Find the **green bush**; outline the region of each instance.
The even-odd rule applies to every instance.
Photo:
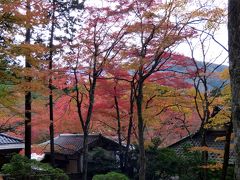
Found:
[[[182,154],[178,156],[179,158],[179,168],[178,166],[179,171],[178,174],[181,180],[192,180],[192,177],[200,178],[200,173],[201,175],[202,168],[200,168],[200,166],[202,162],[201,157],[201,153],[197,151],[189,151],[189,148],[193,147],[187,143],[183,148]]]
[[[186,147],[183,147],[183,151],[182,151],[181,155],[176,154],[176,153],[173,149],[169,148],[158,148],[159,142],[158,138],[157,140],[153,141],[153,145],[149,146],[146,150],[146,159],[147,157],[146,166],[146,179],[150,179],[154,180],[157,179],[170,179],[175,176],[178,176],[180,180],[191,180],[193,176],[194,177],[198,177],[202,168],[199,167],[201,163],[201,154],[198,152],[190,152],[189,149],[190,146],[186,145]]]
[[[48,164],[42,163],[35,160],[29,160],[27,157],[17,154],[15,155],[14,155],[10,161],[10,163],[4,164],[1,170],[2,170],[2,173],[8,175],[12,177],[32,177],[36,176],[36,179],[46,180],[51,179],[52,176],[55,179],[67,180],[69,179],[67,175],[65,174],[63,170],[56,168],[54,168]]]
[[[173,150],[165,148],[163,149],[159,149],[155,147],[149,147],[146,152],[147,159],[147,163],[146,174],[147,179],[168,179],[172,176],[175,176],[178,172],[179,163],[179,159],[175,152]]]
[[[95,148],[89,153],[88,162],[88,175],[91,177],[97,174],[105,174],[112,171],[116,171],[118,168],[117,164],[116,163],[115,156],[111,155],[113,154],[106,150],[103,149],[103,148],[97,147],[99,148]]]
[[[149,147],[147,151],[148,153],[147,169],[150,171],[147,174],[149,179],[158,179],[159,177],[163,179],[170,179],[171,176],[178,176],[180,180],[192,180],[194,176],[196,180],[197,179],[201,179],[201,176],[203,169],[200,167],[202,163],[201,157],[201,153],[197,151],[189,151],[189,148],[191,148],[191,145],[186,144],[183,148],[181,155],[177,155],[172,149],[158,149],[153,147]],[[216,180],[221,179],[222,170],[213,170],[209,169],[207,172],[207,179],[210,180]],[[229,167],[226,179],[227,180],[233,179],[233,168]],[[215,164],[217,162],[210,161],[207,163],[211,164]]]
[[[129,180],[129,178],[123,174],[115,172],[110,172],[104,175],[95,175],[93,178],[93,180]]]

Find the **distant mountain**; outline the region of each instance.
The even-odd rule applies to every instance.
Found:
[[[223,82],[223,80],[218,77],[217,78],[217,73],[220,72],[221,72],[225,69],[229,67],[226,65],[213,64],[209,64],[207,68],[207,72],[212,73],[210,72],[215,72],[207,79],[209,89],[212,89],[217,88],[221,86]],[[197,69],[196,68],[194,64],[188,62],[184,64],[188,64],[187,66],[181,65],[173,66],[175,67],[171,68],[169,69],[171,70],[183,73],[188,73],[190,69],[191,70],[193,71]],[[203,62],[198,61],[197,64],[199,69],[203,68],[204,65]],[[184,80],[187,81],[189,83],[193,83],[193,80],[191,78]]]
[[[221,86],[224,81],[215,76],[216,77],[212,77],[208,79],[208,85],[210,89],[219,88]],[[225,65],[214,64],[212,64],[208,66],[208,72],[212,72],[213,71],[217,73],[218,72],[220,72],[225,71],[223,70],[229,67]],[[202,67],[203,66],[203,62],[198,62],[199,67]]]

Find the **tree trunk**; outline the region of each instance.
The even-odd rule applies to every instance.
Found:
[[[31,92],[29,91],[27,91],[25,95],[25,156],[29,158],[30,160],[31,156]]]
[[[123,164],[123,153],[122,146],[121,131],[121,126],[120,115],[118,101],[116,94],[114,97],[115,106],[117,107],[115,107],[117,116],[117,125],[118,123],[117,130],[118,140],[120,147],[119,154],[120,164],[120,168],[122,172],[124,171]],[[116,87],[114,87],[115,93],[116,91]]]
[[[52,73],[53,55],[53,42],[55,26],[54,20],[55,18],[55,9],[56,3],[55,5],[55,0],[53,0],[52,7],[53,8],[52,11],[51,24],[50,39],[49,46],[50,50],[49,59],[49,69],[50,73],[49,82],[49,113],[50,123],[49,127],[50,137],[50,150],[51,164],[54,168],[55,165],[55,161],[54,146],[54,121],[53,104],[53,94],[52,77]]]
[[[140,166],[139,173],[139,180],[145,180],[146,162],[145,152],[144,143],[144,121],[142,113],[142,109],[143,93],[143,82],[140,80],[139,79],[138,90],[137,88],[138,92],[136,99],[137,106],[138,124],[138,133],[139,151],[139,162]]]
[[[201,134],[202,132],[201,146],[207,146],[206,139],[206,135],[207,131],[206,133],[207,130],[203,127],[201,131],[202,131]],[[207,151],[203,151],[202,154],[202,162],[204,166],[207,166],[208,162],[208,153]],[[208,169],[206,168],[202,168],[202,178],[203,180],[207,180]]]
[[[84,134],[83,149],[83,180],[87,180],[88,164],[88,130],[84,130]]]
[[[87,180],[88,162],[88,136],[89,126],[92,114],[93,106],[94,102],[95,90],[97,79],[96,73],[94,71],[93,76],[93,78],[90,85],[89,96],[89,104],[87,112],[87,116],[85,122],[82,113],[82,97],[79,96],[80,92],[78,87],[78,83],[77,72],[75,68],[74,70],[75,81],[76,91],[76,97],[77,109],[79,118],[84,135],[83,150],[83,169],[82,180]]]
[[[230,122],[229,126],[227,128],[226,133],[226,137],[224,151],[224,159],[223,164],[222,175],[221,180],[226,180],[226,177],[229,163],[229,159],[230,147],[231,142],[232,126],[232,122]]]
[[[228,31],[229,59],[230,80],[232,91],[232,118],[233,128],[235,136],[235,140],[234,141],[236,154],[235,169],[235,179],[238,180],[240,179],[240,92],[240,39],[240,1],[238,0],[229,0],[228,3],[229,3],[228,10]]]
[[[87,113],[86,121],[84,127],[83,126],[84,136],[83,153],[83,180],[87,180],[88,162],[88,134],[89,126],[91,119],[92,113],[94,102],[95,95],[95,91],[97,80],[97,74],[98,74],[94,69],[93,76],[93,77],[89,93],[89,105]]]
[[[131,82],[131,90],[129,104],[130,104],[129,117],[128,131],[127,136],[127,142],[124,160],[124,171],[127,172],[127,171],[129,167],[128,168],[129,158],[129,151],[131,140],[132,129],[133,123],[133,119],[134,103],[134,95],[133,90],[134,88]]]
[[[131,140],[132,129],[133,123],[133,119],[131,114],[130,116],[128,130],[127,137],[127,141],[125,154],[124,161],[124,172],[127,172],[128,168],[130,168],[128,164],[129,164],[129,151]]]
[[[25,156],[29,158],[30,160],[31,156],[31,102],[32,100],[31,95],[31,91],[29,90],[25,92]],[[30,44],[31,35],[31,31],[30,28],[27,28],[26,31],[25,39],[25,43]],[[27,54],[26,57],[25,66],[28,70],[29,69],[31,68],[30,59],[30,54]],[[28,0],[27,3],[26,7],[27,11],[27,14],[29,14],[30,8],[30,1]],[[25,77],[26,80],[29,84],[31,81],[31,77]]]

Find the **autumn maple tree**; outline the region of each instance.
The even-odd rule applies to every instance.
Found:
[[[189,24],[198,21],[198,18],[203,17],[209,17],[211,13],[214,15],[214,11],[210,10],[208,14],[201,13],[201,8],[197,8],[187,12],[185,7],[192,4],[191,2],[179,1],[170,2],[148,1],[134,1],[132,6],[134,10],[133,12],[134,20],[127,30],[131,33],[130,36],[133,40],[129,42],[127,50],[124,58],[127,59],[134,78],[134,93],[136,101],[138,122],[138,130],[139,160],[140,165],[139,174],[139,179],[145,179],[145,160],[144,135],[145,123],[143,115],[143,90],[145,82],[153,73],[164,70],[164,65],[167,61],[171,61],[172,49],[175,45],[185,40],[185,38],[193,36],[195,33],[194,28],[189,28]],[[176,17],[176,13],[178,17],[172,22],[172,18]]]
[[[218,94],[218,99],[217,97],[218,104],[221,104],[221,107],[217,110],[219,110],[218,113],[215,113],[214,117],[212,117],[210,122],[207,126],[207,128],[223,128],[225,131],[225,136],[223,137],[219,137],[218,140],[222,140],[225,141],[224,149],[222,154],[223,159],[222,168],[222,180],[226,179],[227,174],[229,165],[230,153],[233,147],[231,147],[231,143],[233,136],[232,137],[233,127],[231,115],[231,89],[230,84],[226,84],[226,85]],[[221,79],[229,81],[229,72],[227,68],[225,68],[220,74]]]
[[[96,86],[99,78],[104,71],[105,66],[115,58],[118,54],[120,48],[120,44],[125,34],[125,23],[121,23],[117,24],[114,22],[122,19],[122,15],[120,12],[116,12],[109,7],[103,8],[85,7],[85,14],[83,16],[84,25],[81,29],[77,38],[73,41],[67,44],[70,50],[65,59],[67,66],[72,73],[73,74],[72,79],[74,90],[71,95],[76,102],[76,106],[78,115],[80,121],[84,136],[83,149],[83,179],[87,179],[88,145],[88,140],[89,128],[92,116],[94,106]]]
[[[218,101],[217,100],[220,93],[222,89],[227,84],[227,80],[221,81],[216,81],[218,78],[218,72],[222,64],[225,62],[226,58],[221,60],[223,61],[219,64],[215,64],[217,60],[220,61],[219,54],[215,57],[210,57],[208,49],[211,47],[205,45],[214,37],[215,28],[219,26],[221,19],[224,15],[224,10],[219,16],[219,20],[214,22],[217,24],[203,29],[198,37],[198,41],[194,43],[190,41],[187,41],[191,51],[193,67],[189,72],[193,81],[193,89],[192,96],[194,104],[194,108],[200,120],[200,125],[199,132],[201,135],[201,146],[203,147],[209,147],[206,141],[208,128],[207,126],[221,109]],[[208,151],[206,149],[202,153],[202,160],[203,166],[207,167],[208,163]],[[207,168],[203,168],[202,177],[203,179],[207,179]],[[201,53],[197,58],[195,52],[197,47],[201,49]],[[215,81],[215,83],[212,82]]]
[[[123,146],[123,142],[129,137],[126,137],[126,130],[128,126],[128,122],[127,120],[129,117],[128,111],[129,107],[128,103],[129,93],[129,83],[125,81],[121,81],[117,79],[104,79],[99,79],[96,94],[96,102],[94,108],[93,125],[93,129],[97,129],[101,131],[105,134],[113,135],[117,134],[117,139],[120,146],[121,147]],[[126,162],[124,162],[124,153],[123,149],[120,149],[119,155],[120,161],[120,167],[123,172],[124,168],[124,163],[126,166]],[[105,128],[99,128],[103,126]]]

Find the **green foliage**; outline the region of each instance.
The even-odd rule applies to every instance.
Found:
[[[150,147],[147,150],[147,179],[164,179],[166,180],[173,176],[178,176],[180,180],[190,180],[194,177],[197,179],[201,179],[201,176],[202,168],[200,167],[202,163],[201,158],[201,153],[197,151],[190,151],[188,150],[192,147],[189,145],[185,145],[182,150],[181,155],[177,155],[174,150],[168,148],[162,149],[157,148],[156,146]],[[221,179],[221,175],[222,171],[220,170],[213,170],[209,169],[208,172],[208,180],[216,180]],[[228,173],[226,179],[229,180],[233,179],[233,168],[229,167],[228,169]],[[209,164],[215,164],[215,162],[209,162]]]
[[[201,167],[200,167],[202,163],[201,157],[201,153],[198,151],[189,151],[189,149],[193,146],[188,145],[184,145],[186,146],[183,149],[183,153],[180,157],[180,161],[179,174],[180,180],[192,180],[192,177],[198,177],[200,180],[200,176],[202,169]],[[207,179],[210,180],[217,180],[221,179],[222,171],[221,169],[215,170],[217,169],[208,169],[207,173]],[[232,167],[228,167],[228,171],[227,173],[226,180],[232,180],[233,178],[233,169]],[[216,161],[210,161],[209,159],[208,164],[211,165],[215,165],[216,163]]]
[[[179,177],[179,180],[192,180],[193,178],[197,179],[201,179],[202,167],[201,169],[202,162],[201,157],[201,153],[198,151],[189,151],[192,147],[191,145],[187,144],[184,145],[181,153],[177,154],[173,149],[169,148],[158,148],[158,142],[161,140],[157,138],[152,140],[152,146],[149,146],[146,150],[147,165],[146,170],[146,179],[156,180],[161,179],[168,180],[175,176]],[[138,168],[138,146],[135,146],[134,151],[130,151],[131,155],[130,163],[130,167]],[[208,169],[208,180],[216,180],[221,179],[221,175],[222,171],[220,170],[214,170]],[[233,168],[229,167],[226,180],[230,180],[233,179]],[[133,174],[129,174],[129,178],[130,177],[137,179],[136,173]],[[216,162],[209,161],[208,163],[214,165]]]
[[[123,174],[115,172],[110,172],[104,175],[95,175],[93,178],[93,180],[129,180],[129,178]]]
[[[222,174],[222,170],[217,170],[213,171],[209,170],[208,173],[208,179],[211,180],[217,180],[221,179]],[[234,175],[234,167],[228,167],[228,171],[227,173],[226,180],[233,180],[234,178],[233,173]]]
[[[106,173],[108,172],[117,170],[117,166],[116,162],[115,157],[111,152],[107,151],[102,148],[98,147],[99,148],[95,148],[89,153],[89,157],[88,170],[89,174],[93,176],[93,175],[102,173]]]
[[[167,179],[176,174],[177,174],[179,165],[180,165],[179,160],[179,158],[173,150],[165,148],[163,149],[159,149],[156,147],[154,147],[150,146],[147,150],[146,154],[147,156],[147,166],[146,175],[147,179]]]
[[[185,145],[183,148],[182,156],[181,154],[178,159],[179,161],[178,173],[181,180],[191,180],[193,176],[194,177],[199,177],[201,170],[200,166],[202,161],[201,160],[201,154],[197,151],[190,151],[188,150],[192,147],[189,145]]]
[[[17,154],[13,156],[10,162],[11,163],[4,164],[1,170],[2,170],[2,173],[5,174],[9,175],[12,177],[29,177],[27,176],[35,177],[35,176],[42,180],[47,180],[52,178],[50,176],[54,177],[54,179],[68,180],[68,178],[66,174],[60,169],[51,167],[49,164],[41,163],[35,160],[29,160],[27,157]]]
[[[160,149],[156,146],[149,146],[146,152],[147,158],[147,171],[146,175],[147,179],[169,179],[174,176],[178,176],[181,180],[189,180],[193,178],[191,177],[198,177],[201,170],[200,167],[201,161],[201,157],[199,152],[192,152],[188,151],[189,147],[189,146],[184,147],[182,152],[181,155],[177,155],[175,151],[173,149],[167,148]]]

